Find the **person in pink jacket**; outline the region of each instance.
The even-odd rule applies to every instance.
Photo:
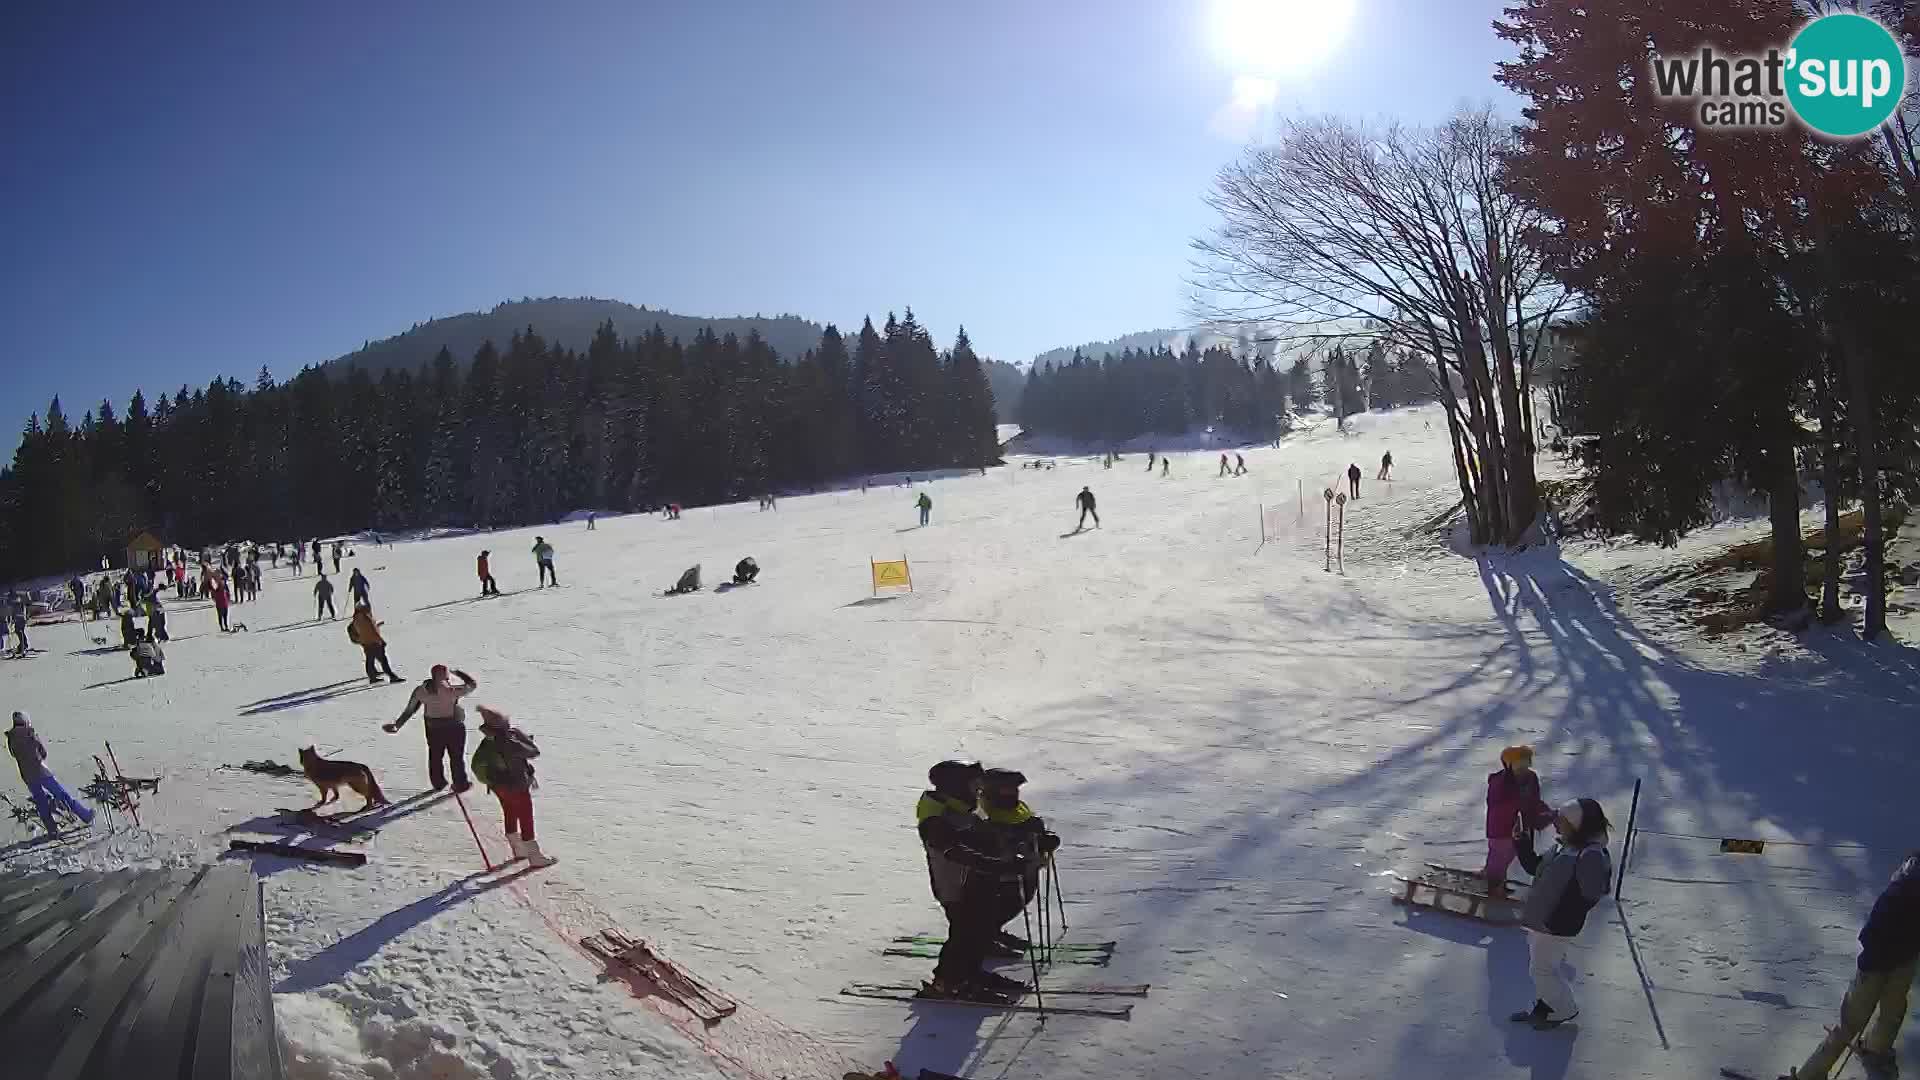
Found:
[[[1502,768],[1488,776],[1486,832],[1488,852],[1484,871],[1490,894],[1504,893],[1508,869],[1516,856],[1515,837],[1521,827],[1535,832],[1552,824],[1554,813],[1543,799],[1539,779],[1532,769],[1533,749],[1526,745],[1514,745],[1503,750],[1500,756]]]

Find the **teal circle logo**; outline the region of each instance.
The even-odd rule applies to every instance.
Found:
[[[1807,126],[1820,133],[1840,139],[1868,134],[1887,120],[1901,101],[1906,85],[1906,60],[1893,34],[1871,18],[1849,12],[1826,15],[1807,24],[1792,41],[1786,92],[1794,111]]]

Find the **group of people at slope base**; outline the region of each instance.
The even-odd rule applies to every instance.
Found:
[[[502,809],[505,836],[514,859],[524,859],[535,868],[551,865],[556,859],[542,851],[536,838],[532,794],[538,788],[533,761],[541,753],[531,737],[513,724],[504,712],[484,705],[477,707],[483,739],[471,757],[472,774],[494,794]],[[471,788],[465,758],[466,728],[462,699],[479,687],[477,681],[466,672],[435,663],[427,679],[415,687],[404,710],[395,721],[382,725],[387,734],[398,733],[416,712],[422,713],[427,747],[428,775],[433,792],[447,788],[449,771],[456,796]]]
[[[945,913],[948,931],[931,980],[919,991],[922,997],[1004,1003],[1028,989],[1027,984],[984,968],[988,957],[1025,958],[1032,943],[1003,928],[1039,894],[1040,873],[1061,842],[1021,799],[1020,789],[1027,779],[1014,769],[986,769],[977,761],[948,759],[928,770],[929,789],[922,793],[915,808],[918,834],[928,863],[931,892]]]
[[[1545,1027],[1557,1026],[1578,1015],[1578,1007],[1561,969],[1573,940],[1582,932],[1588,912],[1611,892],[1612,865],[1607,849],[1610,823],[1597,801],[1584,797],[1553,810],[1544,800],[1531,746],[1515,745],[1502,750],[1499,769],[1488,776],[1486,829],[1487,855],[1483,871],[1491,898],[1507,895],[1509,866],[1516,860],[1533,879],[1522,905],[1521,922],[1527,932],[1535,1000],[1531,1008],[1514,1013],[1511,1019]],[[1843,999],[1840,1018],[1804,1062],[1781,1076],[1779,1080],[1826,1080],[1849,1045],[1869,1071],[1882,1078],[1898,1075],[1893,1046],[1905,1018],[1920,949],[1920,850],[1906,856],[1874,904],[1859,937],[1861,948],[1853,977]],[[1550,825],[1557,833],[1554,849],[1542,856],[1534,851],[1534,834]]]

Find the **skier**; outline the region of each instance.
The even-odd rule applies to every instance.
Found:
[[[1350,491],[1350,499],[1356,501],[1360,498],[1361,471],[1357,463],[1350,463],[1347,473]]]
[[[537,536],[531,550],[536,559],[541,588],[547,587],[550,579],[553,586],[558,587],[557,577],[553,566],[554,548],[543,537]]]
[[[370,604],[370,583],[357,566],[350,576],[349,587],[351,599],[356,606]]]
[[[1229,475],[1231,471],[1228,461],[1228,455],[1223,452],[1220,456],[1220,470],[1218,476],[1224,477]]]
[[[477,558],[477,571],[482,587],[482,596],[499,595],[497,584],[490,573],[490,550],[483,550]]]
[[[316,601],[316,621],[320,620],[323,613],[329,620],[338,618],[333,601],[334,586],[325,573],[324,568],[317,568],[319,576],[313,591]]]
[[[164,661],[164,652],[156,642],[152,631],[147,631],[132,649],[131,654],[134,665],[134,677],[141,678],[165,674]]]
[[[357,601],[347,629],[348,639],[363,649],[367,677],[370,684],[377,684],[381,677],[376,668],[383,670],[388,682],[397,683],[404,681],[392,669],[387,657],[386,644],[379,628],[383,624],[375,620],[369,602]]]
[[[459,700],[477,688],[477,681],[463,671],[455,670],[451,672],[460,678],[462,685],[454,686],[448,680],[449,670],[445,664],[434,664],[428,679],[415,687],[406,708],[397,720],[382,727],[388,733],[397,733],[416,711],[423,711],[427,745],[429,778],[434,792],[447,786],[442,759],[451,767],[454,794],[459,795],[469,789],[464,756],[465,737],[464,712]]]
[[[340,568],[344,546],[342,541],[335,540],[332,545],[331,552],[334,571],[336,575],[340,572]]]
[[[1235,468],[1233,472],[1234,477],[1245,475],[1248,471],[1245,464],[1243,455],[1235,453]]]
[[[31,648],[28,637],[28,618],[31,604],[25,594],[15,594],[12,614],[12,626],[16,640],[13,655],[17,658],[26,656]]]
[[[760,569],[756,561],[750,556],[742,559],[736,565],[733,582],[737,586],[751,585],[757,578]]]
[[[1100,528],[1100,520],[1097,513],[1095,497],[1088,486],[1083,486],[1082,490],[1076,497],[1076,505],[1079,512],[1079,519],[1075,532],[1084,531],[1084,522],[1090,514],[1093,518],[1096,528]]]
[[[531,738],[513,725],[504,713],[483,705],[477,707],[483,737],[472,758],[472,775],[493,792],[501,805],[505,823],[505,834],[515,860],[524,858],[534,869],[549,866],[558,860],[542,851],[535,836],[532,793],[537,785],[532,760],[541,753]]]
[[[1003,929],[1039,892],[1040,867],[1060,845],[1060,838],[1046,829],[1045,824],[1020,798],[1020,788],[1027,780],[1018,770],[986,769],[980,780],[980,805],[985,814],[987,831],[995,840],[989,851],[1002,857],[1016,857],[1024,860],[1023,876],[1013,881],[1003,881],[996,907],[992,947],[1002,955],[1024,957],[1032,943]]]
[[[1162,477],[1165,478],[1169,476],[1170,459],[1164,456],[1160,458],[1161,472]]]
[[[317,571],[321,569],[323,565],[323,555],[321,542],[317,537],[311,540],[311,554],[313,563]]]
[[[7,746],[29,791],[31,800],[50,837],[58,834],[54,812],[56,802],[89,826],[93,822],[94,812],[72,796],[45,765],[46,751],[33,728],[26,711],[15,711],[12,715],[13,725],[6,734]]]
[[[1849,1042],[1864,1030],[1867,1034],[1852,1047],[1870,1073],[1886,1078],[1899,1075],[1893,1047],[1906,1015],[1908,997],[1920,955],[1920,850],[1906,856],[1876,901],[1859,936],[1861,947],[1854,974],[1841,1005],[1840,1024],[1829,1029],[1825,1038],[1801,1066],[1788,1072],[1781,1080],[1827,1080],[1835,1062]]]
[[[933,502],[926,492],[922,491],[915,503],[919,513],[919,526],[924,527],[929,524]]]
[[[301,544],[295,543],[292,547],[292,557],[294,576],[302,576],[305,558],[305,551]]]
[[[995,920],[1003,875],[1019,879],[1025,868],[1021,859],[994,855],[988,850],[995,840],[976,811],[982,768],[977,761],[947,760],[935,764],[927,773],[931,789],[922,793],[915,808],[918,831],[928,862],[930,886],[948,919],[948,934],[930,982],[919,992],[922,997],[1006,1003],[1017,982],[981,969],[998,924]]]
[[[156,592],[148,600],[148,622],[147,633],[149,637],[161,642],[170,640],[166,624],[166,614],[160,597]]]
[[[1149,454],[1148,468],[1147,471],[1150,475],[1154,470],[1156,459],[1156,452],[1150,449]]]
[[[1605,846],[1609,823],[1597,801],[1585,797],[1560,808],[1553,821],[1559,839],[1554,850],[1542,857],[1534,853],[1531,833],[1521,833],[1517,854],[1523,868],[1534,877],[1521,917],[1528,934],[1530,965],[1537,1000],[1530,1009],[1512,1014],[1510,1019],[1543,1028],[1557,1026],[1579,1015],[1571,987],[1560,972],[1571,943],[1583,928],[1588,912],[1611,891],[1611,862]]]
[[[1500,753],[1501,768],[1488,776],[1486,821],[1487,855],[1482,873],[1488,883],[1488,895],[1496,897],[1506,893],[1508,869],[1516,854],[1515,836],[1524,828],[1529,834],[1552,824],[1553,811],[1542,799],[1540,781],[1532,769],[1534,754],[1530,745],[1513,745]]]
[[[1391,479],[1391,469],[1393,464],[1392,453],[1389,451],[1383,453],[1381,460],[1381,466],[1376,478],[1378,480],[1386,481]]]
[[[587,531],[596,531],[596,515],[594,511],[589,511],[587,519]]]

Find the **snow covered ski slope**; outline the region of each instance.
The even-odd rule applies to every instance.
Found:
[[[1455,553],[1416,529],[1455,498],[1439,413],[1418,409],[1356,418],[1351,436],[1325,424],[1246,454],[1250,475],[1218,479],[1217,453],[1178,453],[1166,478],[1133,454],[1106,471],[1096,458],[935,482],[690,511],[678,522],[640,516],[358,549],[395,668],[411,682],[441,661],[479,678],[475,701],[504,709],[541,744],[536,827],[554,868],[485,873],[455,801],[415,799],[379,816],[371,837],[282,833],[276,809],[312,798],[298,783],[219,767],[259,758],[296,763],[300,747],[371,765],[395,801],[427,786],[419,722],[387,736],[409,686],[366,686],[344,622],[312,623],[311,579],[271,571],[262,602],[233,609],[249,631],[223,636],[203,604],[171,604],[167,676],[135,682],[125,655],[95,649],[76,625],[37,628],[41,655],[0,665],[6,709],[28,709],[69,787],[84,782],[105,739],[129,774],[164,778],[130,826],[74,848],[8,850],[7,866],[116,865],[220,858],[233,837],[334,844],[369,856],[357,870],[261,856],[279,1017],[297,1077],[384,1080],[733,1076],[830,1078],[895,1063],[978,1078],[1705,1077],[1723,1065],[1771,1076],[1803,1057],[1836,1011],[1868,901],[1910,844],[1917,721],[1904,649],[1850,658],[1851,645],[1695,654],[1651,638],[1618,614],[1599,571],[1663,553],[1572,548],[1484,561]],[[942,933],[911,811],[933,761],[962,754],[1025,771],[1027,800],[1066,840],[1058,858],[1070,941],[1118,941],[1107,967],[1059,967],[1050,979],[1153,984],[1127,1018],[1026,1015],[839,996],[842,985],[912,983],[932,961],[881,955],[897,936]],[[1709,838],[1639,838],[1622,904],[1598,907],[1572,954],[1579,1020],[1543,1033],[1505,1019],[1531,1002],[1523,932],[1395,906],[1396,873],[1481,859],[1486,776],[1511,742],[1532,742],[1549,802],[1591,795],[1623,826],[1636,777],[1642,827]],[[713,1025],[602,970],[574,941],[619,927],[740,1006]],[[1353,461],[1364,473],[1362,498],[1346,508],[1345,574],[1324,570],[1324,489]],[[478,787],[464,799],[492,856],[503,857],[499,806]],[[915,591],[873,597],[869,561],[906,557]],[[535,589],[534,535],[554,543],[560,589]],[[1075,494],[1092,487],[1104,526],[1075,533]],[[480,600],[473,559],[484,547],[505,595]],[[1761,857],[1720,855],[1721,835],[1776,840]],[[716,589],[745,554],[764,568],[753,588]],[[703,592],[660,596],[693,563],[705,565]],[[931,525],[916,528],[919,490],[934,498]],[[1396,460],[1392,485],[1373,480],[1384,450]]]

